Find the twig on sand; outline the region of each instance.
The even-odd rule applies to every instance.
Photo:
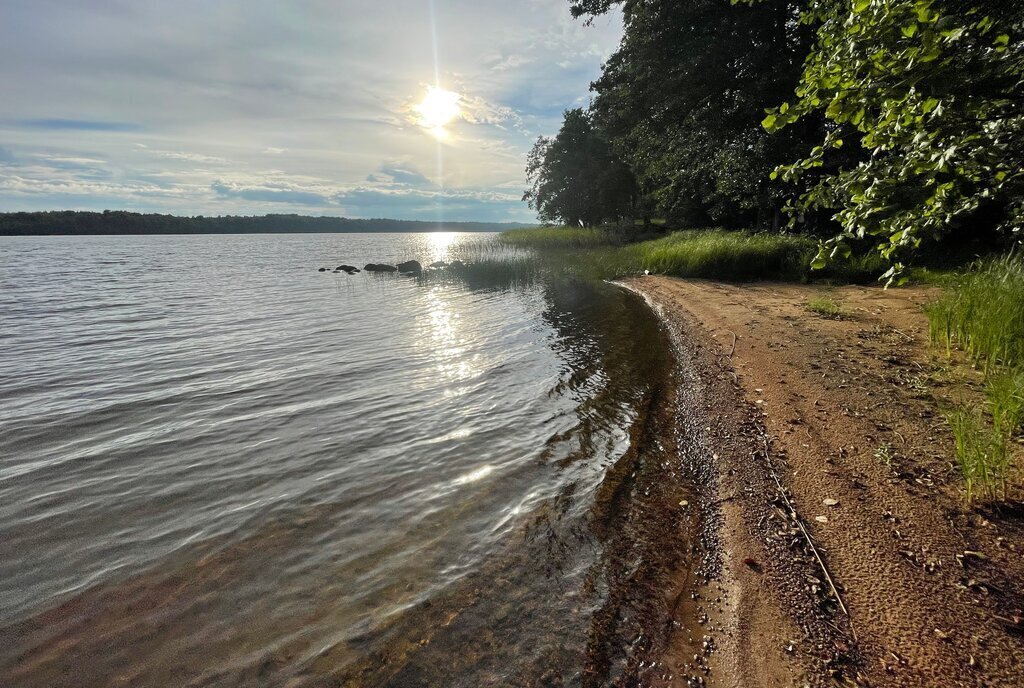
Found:
[[[852,637],[856,641],[856,635],[850,613],[843,600],[826,565],[797,511],[790,499],[775,469],[771,459],[767,434],[761,432],[764,448],[765,458],[768,464],[770,473],[783,500],[793,516],[810,550],[814,556],[821,570],[826,581],[840,608],[848,618]]]
[[[729,355],[730,359],[732,357],[735,351],[736,344],[737,340],[737,335],[732,330],[727,330],[733,336],[732,342],[732,346]]]

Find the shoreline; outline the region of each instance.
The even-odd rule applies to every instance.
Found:
[[[703,659],[669,643],[659,663],[678,678],[663,685],[754,686],[765,685],[1016,686],[1024,656],[1024,643],[1019,624],[1023,576],[1021,513],[963,505],[960,477],[952,470],[953,443],[940,409],[948,398],[978,393],[970,376],[954,379],[930,349],[921,305],[935,295],[928,287],[885,291],[876,287],[843,287],[827,291],[842,301],[846,316],[826,319],[805,311],[807,298],[824,293],[824,287],[777,283],[740,285],[652,276],[626,279],[615,283],[644,297],[670,333],[678,363],[680,385],[677,418],[681,440],[681,455],[701,489],[703,578],[693,591],[705,649]]]

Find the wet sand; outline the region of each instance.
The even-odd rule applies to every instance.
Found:
[[[707,630],[708,658],[670,646],[658,664],[675,669],[674,685],[758,686],[847,685],[876,686],[1022,686],[1023,657],[1024,510],[1019,500],[1002,507],[964,504],[952,438],[941,410],[954,399],[980,403],[980,376],[964,365],[952,365],[930,348],[921,305],[936,295],[933,290],[764,284],[739,285],[643,276],[623,283],[646,297],[667,325],[679,356],[683,418],[704,445],[693,470],[704,473],[704,582],[695,592],[697,621]],[[807,299],[826,292],[842,305],[845,317],[831,320],[806,311]]]

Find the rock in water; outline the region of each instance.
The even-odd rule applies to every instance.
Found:
[[[318,269],[318,272],[326,272],[327,270],[327,268],[322,267]]]
[[[430,264],[429,267],[434,268],[443,268],[447,267],[447,263],[443,261],[437,261],[435,262]]]
[[[397,267],[385,264],[371,264],[364,266],[363,270],[370,272],[397,272]]]
[[[398,264],[397,268],[399,272],[406,273],[418,273],[422,272],[422,266],[417,260],[410,260]]]
[[[449,267],[454,268],[460,268],[464,267],[464,263],[460,260],[454,260],[449,266]]]
[[[344,271],[351,275],[360,272],[360,271],[357,267],[343,264],[338,266],[335,270],[340,271]]]

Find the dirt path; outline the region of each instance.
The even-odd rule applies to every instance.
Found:
[[[930,349],[921,305],[935,294],[925,289],[836,288],[827,292],[843,307],[843,319],[829,319],[807,312],[806,301],[825,292],[825,287],[775,284],[735,285],[644,276],[624,283],[643,294],[661,312],[676,342],[702,428],[692,428],[693,437],[704,437],[708,493],[704,505],[712,545],[706,584],[696,596],[708,630],[709,658],[665,656],[663,663],[691,685],[763,686],[821,684],[888,686],[1024,686],[1024,627],[1021,622],[1024,573],[1024,508],[966,508],[953,460],[953,441],[940,409],[953,398],[977,399],[976,380],[969,374],[954,375]]]

